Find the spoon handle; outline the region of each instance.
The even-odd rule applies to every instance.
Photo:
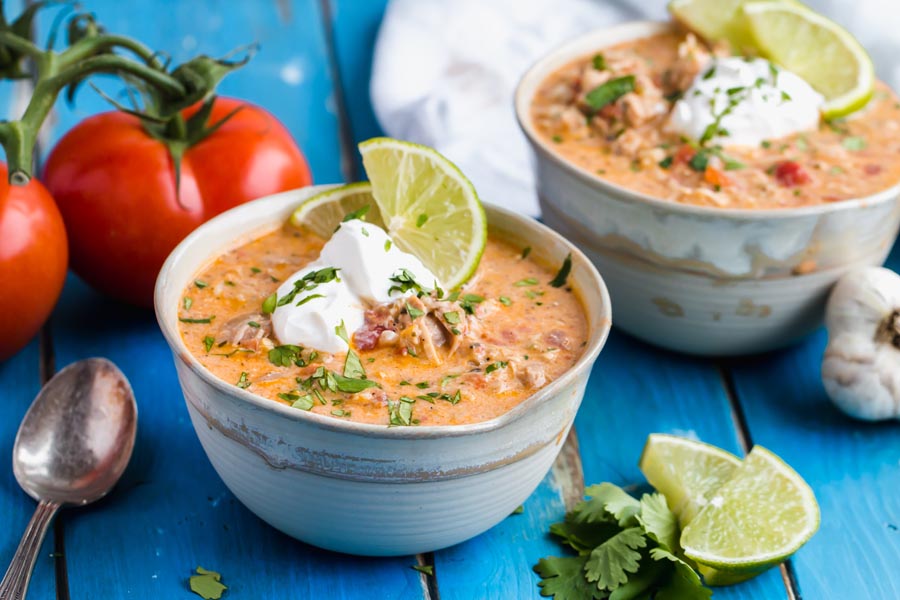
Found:
[[[60,507],[60,503],[41,500],[38,505],[27,527],[14,556],[0,585],[0,600],[23,600],[26,595],[28,586],[37,556],[50,523]]]

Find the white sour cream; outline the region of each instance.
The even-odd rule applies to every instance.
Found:
[[[707,131],[717,130],[708,141],[725,146],[730,145],[757,146],[764,140],[782,137],[795,133],[815,129],[818,125],[824,97],[813,89],[807,82],[795,74],[773,65],[768,60],[732,57],[716,59],[696,77],[692,85],[674,107],[668,124],[671,129],[694,140],[701,140]],[[714,126],[718,116],[718,125]]]
[[[273,330],[280,343],[296,345],[330,353],[345,352],[349,346],[337,332],[342,322],[349,337],[364,324],[364,311],[374,305],[388,302],[405,294],[391,287],[398,285],[391,278],[407,270],[421,286],[429,289],[440,284],[434,274],[422,264],[418,258],[399,249],[381,227],[359,220],[352,220],[342,224],[322,249],[318,259],[290,276],[277,290],[277,296],[280,300],[295,290],[295,283],[310,273],[329,268],[338,269],[336,278],[296,294],[292,301],[277,307],[272,316]]]

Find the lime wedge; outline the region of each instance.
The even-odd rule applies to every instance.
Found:
[[[875,82],[874,66],[868,54],[851,34],[832,21],[796,3],[788,2],[752,2],[744,5],[743,14],[756,45],[764,56],[803,78],[827,98],[822,113],[827,120],[848,114],[864,106],[873,94]]]
[[[469,279],[477,267],[486,244],[487,226],[484,210],[473,186],[457,167],[432,148],[390,138],[374,138],[359,144],[365,169],[372,186],[372,192],[389,235],[400,248],[415,255],[450,289],[456,288]]]
[[[701,442],[666,434],[651,434],[646,441],[639,466],[650,484],[665,496],[668,504],[679,519],[679,523],[683,529],[709,501],[715,493],[742,464],[739,458],[717,447]]]
[[[712,42],[723,40],[728,41],[737,53],[744,53],[753,48],[753,40],[743,19],[741,9],[747,0],[672,0],[668,6],[670,12],[677,21],[706,40]]]
[[[311,197],[301,204],[293,213],[290,220],[294,226],[305,226],[321,237],[329,239],[346,215],[367,205],[371,208],[365,213],[365,220],[379,226],[383,225],[378,207],[372,196],[370,183],[365,182],[344,185],[327,190]]]
[[[785,560],[802,546],[818,530],[820,513],[814,494],[802,478],[778,457],[762,447],[755,446],[729,480],[714,493],[707,504],[682,531],[681,542],[685,555],[697,563],[705,577],[709,573],[721,575],[718,581],[706,580],[709,584],[733,582],[750,577]]]

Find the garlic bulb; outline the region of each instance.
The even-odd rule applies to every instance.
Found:
[[[868,420],[900,419],[900,275],[884,268],[869,267],[849,272],[841,278],[831,293],[826,308],[826,326],[830,335],[822,366],[822,378],[827,394],[836,405],[851,416]]]

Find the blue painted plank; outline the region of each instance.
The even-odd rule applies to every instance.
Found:
[[[895,568],[900,551],[900,462],[900,427],[895,421],[877,424],[860,422],[847,417],[829,402],[820,381],[820,364],[826,341],[825,331],[819,331],[797,347],[734,365],[734,378],[753,440],[779,454],[801,474],[815,491],[822,513],[820,531],[794,556],[793,563],[803,597],[821,600],[852,598],[891,599],[900,598],[900,572]],[[900,270],[900,249],[898,245],[888,263],[896,271]]]
[[[351,131],[356,142],[382,135],[383,132],[377,122],[371,105],[369,91],[374,47],[382,16],[388,0],[329,0],[331,11],[333,36],[344,97],[349,117]],[[361,158],[353,147],[353,155],[355,160],[357,173],[364,179]]]
[[[299,2],[224,2],[213,0],[134,2],[123,3],[112,0],[93,0],[88,6],[109,31],[135,37],[151,48],[169,53],[177,64],[199,54],[223,56],[235,48],[256,42],[260,43],[260,50],[246,67],[229,75],[220,87],[220,94],[238,97],[262,106],[271,112],[289,129],[309,160],[315,181],[321,183],[341,181],[340,161],[334,159],[340,152],[338,135],[322,135],[338,129],[319,4],[311,0]],[[78,95],[74,108],[59,102],[51,141],[55,141],[67,130],[86,116],[111,109],[110,105],[86,84]],[[102,89],[116,98],[122,87],[117,82],[95,77]],[[46,33],[51,19],[41,19],[41,31]]]

